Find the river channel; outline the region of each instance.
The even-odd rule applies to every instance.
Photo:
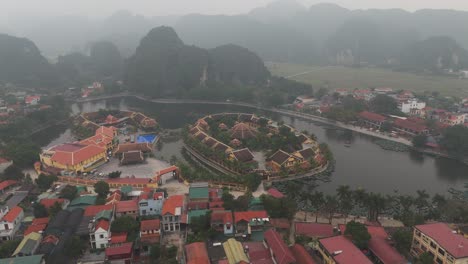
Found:
[[[336,162],[335,170],[330,178],[330,182],[320,182],[318,188],[327,193],[331,193],[340,185],[346,184],[354,188],[361,187],[373,192],[386,193],[392,193],[396,191],[403,194],[414,194],[416,190],[425,190],[430,193],[445,193],[451,188],[462,189],[465,183],[468,183],[468,165],[450,159],[433,157],[415,152],[397,152],[384,150],[374,143],[375,139],[369,136],[309,121],[266,112],[260,112],[251,108],[228,105],[184,104],[163,104],[143,101],[135,98],[121,98],[81,103],[71,105],[73,113],[96,111],[102,108],[141,111],[157,120],[163,129],[178,129],[209,113],[230,112],[254,112],[291,125],[300,131],[305,130],[316,135],[319,141],[327,143],[333,152]],[[62,125],[51,128],[34,136],[35,140],[44,147],[73,140],[73,136],[68,128]],[[163,143],[158,156],[167,159],[173,155],[179,156],[183,142],[179,141]]]

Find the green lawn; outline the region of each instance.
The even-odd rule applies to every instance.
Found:
[[[331,89],[342,88],[352,89],[359,88],[391,87],[395,90],[410,90],[418,93],[438,91],[442,95],[464,97],[468,97],[468,80],[459,79],[440,76],[419,75],[408,73],[394,72],[389,70],[378,68],[363,68],[337,67],[324,67],[282,63],[269,63],[268,68],[274,75],[286,77],[298,81],[312,84],[313,88],[317,88],[326,85]]]

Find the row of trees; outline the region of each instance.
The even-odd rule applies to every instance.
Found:
[[[290,197],[297,201],[299,209],[315,213],[317,219],[319,214],[326,215],[330,224],[335,214],[339,213],[346,218],[351,214],[355,217],[365,216],[370,221],[377,221],[380,215],[388,215],[400,220],[407,226],[411,226],[422,223],[427,219],[431,219],[452,222],[468,222],[468,205],[466,202],[436,194],[431,197],[425,190],[418,190],[415,196],[399,194],[385,195],[378,193],[368,192],[363,189],[357,189],[353,190],[347,185],[343,185],[337,188],[336,194],[327,194],[317,191],[297,191],[303,189],[297,183],[289,182],[287,188],[287,192]]]

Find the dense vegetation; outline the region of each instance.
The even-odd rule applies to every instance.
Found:
[[[14,37],[4,34],[0,34],[0,83],[16,83],[21,85],[40,87],[53,85],[53,86],[57,85],[57,78],[55,70],[41,54],[39,50],[34,43],[27,39]]]
[[[438,194],[431,196],[424,190],[420,190],[416,191],[416,195],[410,195],[394,193],[385,195],[378,193],[369,192],[360,188],[353,190],[349,186],[345,185],[338,187],[335,194],[326,195],[318,191],[312,191],[308,188],[304,187],[300,181],[290,181],[285,184],[274,184],[274,187],[285,193],[292,199],[296,201],[299,210],[308,211],[313,213],[317,216],[321,214],[329,218],[330,223],[335,214],[339,213],[346,218],[351,214],[355,217],[364,216],[370,221],[377,221],[380,216],[384,215],[391,216],[396,219],[402,221],[405,226],[411,227],[415,225],[423,223],[427,220],[432,220],[445,222],[464,223],[468,221],[468,203],[462,199],[456,196],[448,197]]]
[[[135,91],[153,96],[172,96],[181,97],[188,96],[195,91],[209,89],[232,86],[233,88],[266,83],[269,73],[263,64],[262,60],[246,49],[233,45],[228,45],[209,50],[185,45],[172,28],[166,27],[159,27],[151,30],[142,40],[134,55],[129,60],[126,66],[126,81],[129,87]]]
[[[118,49],[113,43],[105,41],[97,42],[91,44],[89,56],[82,53],[76,52],[61,56],[58,57],[58,61],[56,65],[63,84],[71,86],[76,85],[85,85],[97,80],[113,79],[118,81],[121,77],[123,64],[123,59]]]
[[[0,144],[4,151],[5,156],[14,161],[15,164],[21,167],[32,166],[34,162],[38,160],[38,156],[40,152],[40,148],[31,138],[33,131],[53,125],[58,121],[62,121],[68,119],[69,109],[66,105],[63,97],[59,96],[50,96],[48,97],[43,97],[41,103],[42,103],[52,106],[49,108],[44,110],[36,111],[23,116],[16,117],[10,124],[6,125],[0,126]]]

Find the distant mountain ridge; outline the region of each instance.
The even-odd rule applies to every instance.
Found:
[[[31,86],[42,87],[56,85],[58,80],[54,67],[42,56],[39,50],[33,42],[25,38],[20,38],[4,34],[0,34],[0,82],[7,83],[13,83],[24,86]]]
[[[410,68],[403,55],[413,46],[434,37],[447,37],[452,39],[465,51],[468,47],[468,12],[449,10],[422,10],[410,12],[399,9],[350,10],[334,4],[318,4],[306,7],[294,0],[280,0],[253,10],[247,14],[227,16],[221,15],[200,15],[194,14],[182,16],[152,17],[145,17],[122,11],[102,20],[93,20],[77,17],[53,18],[32,24],[27,23],[22,27],[9,26],[10,32],[20,31],[19,35],[26,36],[38,44],[45,55],[56,55],[70,53],[64,51],[78,51],[84,53],[88,51],[89,44],[98,41],[111,41],[117,46],[123,57],[129,57],[134,53],[139,41],[152,28],[163,25],[174,27],[183,43],[209,49],[229,43],[245,47],[259,55],[263,60],[294,63],[336,65],[375,65],[403,69]],[[416,70],[421,71],[433,68],[431,64],[422,63]]]

